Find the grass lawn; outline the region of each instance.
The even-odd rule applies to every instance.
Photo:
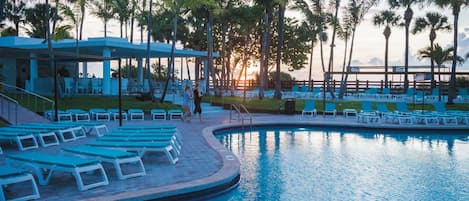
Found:
[[[284,113],[285,101],[287,100],[265,99],[261,100],[257,99],[248,99],[244,102],[242,97],[211,97],[205,97],[203,101],[210,102],[216,105],[228,105],[227,108],[231,104],[241,104],[245,105],[247,109],[251,112],[255,112],[257,111],[261,112],[276,113]],[[361,101],[325,101],[336,103],[336,107],[338,112],[342,112],[343,109],[355,109],[360,112],[361,106]],[[422,107],[422,103],[408,103],[408,110],[422,110],[423,107],[426,110],[434,110],[433,105],[431,104],[426,104]],[[447,110],[456,110],[469,111],[469,103],[457,103],[459,104],[446,105]],[[300,113],[303,110],[305,101],[304,99],[295,99],[295,110]],[[316,109],[320,112],[324,110],[323,104],[323,100],[316,100]],[[386,102],[389,111],[395,111],[396,107],[394,103],[390,102]],[[373,102],[373,108],[376,108],[376,104],[377,103]]]

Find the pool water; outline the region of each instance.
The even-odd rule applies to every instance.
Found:
[[[241,178],[240,185],[233,190],[213,200],[322,200],[469,200],[469,136],[463,133],[452,135],[425,132],[421,133],[397,131],[387,133],[379,131],[344,129],[316,128],[290,128],[286,127],[272,128],[263,128],[245,130],[231,130],[217,131],[215,137],[238,157],[241,163]]]

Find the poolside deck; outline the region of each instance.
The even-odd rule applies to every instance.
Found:
[[[211,130],[228,125],[240,125],[237,121],[229,122],[229,112],[218,109],[205,111],[202,123],[196,117],[189,123],[178,120],[144,121],[125,121],[124,125],[153,125],[174,124],[183,134],[183,144],[179,162],[172,166],[161,154],[147,154],[143,159],[147,173],[146,176],[122,180],[118,180],[112,167],[105,166],[110,181],[109,185],[81,192],[77,189],[74,178],[69,174],[55,173],[48,186],[38,186],[41,196],[40,200],[87,200],[117,200],[137,198],[142,199],[150,199],[170,195],[198,190],[202,188],[216,185],[239,173],[239,161],[212,137]],[[318,116],[319,117],[301,117],[301,115],[285,115],[253,114],[253,122],[262,124],[275,123],[285,123],[319,125],[341,125],[355,127],[387,128],[396,129],[433,129],[432,127],[419,125],[399,125],[378,123],[372,124],[358,123],[356,119],[346,118],[340,115],[335,118]],[[91,136],[72,142],[63,143],[59,146],[40,148],[36,151],[58,154],[62,146],[72,146],[95,140],[95,136]],[[4,154],[0,156],[0,163],[4,164],[6,155],[18,152],[16,146],[3,143]],[[440,129],[468,129],[469,126],[440,126],[433,127]],[[107,122],[107,126],[112,130],[118,126],[118,122]]]

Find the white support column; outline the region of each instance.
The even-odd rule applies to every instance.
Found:
[[[83,78],[87,78],[88,77],[87,62],[83,62],[82,68],[83,72]]]
[[[137,84],[141,86],[143,86],[143,63],[142,58],[137,58],[137,69],[138,67],[137,76]]]
[[[110,60],[106,60],[104,61],[103,62],[103,84],[102,82],[103,92],[102,90],[103,95],[110,95],[111,93],[111,78],[110,80],[111,75]],[[111,56],[111,49],[109,48],[104,48],[103,51],[103,57],[108,58],[112,57]]]
[[[37,55],[34,53],[30,53],[30,73],[29,88],[27,88],[27,90],[35,92],[35,81],[38,76],[38,68]]]
[[[209,74],[210,70],[209,72],[208,60],[206,56],[204,59],[203,57],[204,69],[204,73],[203,77],[205,82],[205,89],[204,87],[205,93],[209,94],[209,92],[207,88],[209,88],[209,82],[210,78]]]

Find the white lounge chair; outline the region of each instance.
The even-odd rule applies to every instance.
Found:
[[[68,147],[62,148],[62,152],[70,153],[78,156],[95,159],[104,162],[112,163],[116,171],[116,173],[119,179],[125,179],[135,177],[142,176],[146,174],[146,172],[140,157],[133,153],[117,150],[86,146],[76,146],[74,147]],[[132,165],[137,166],[137,169],[132,171],[131,173],[126,173],[122,170],[123,164],[128,164],[125,166]]]
[[[53,155],[36,152],[26,152],[28,153],[16,154],[7,156],[6,164],[13,164],[25,167],[26,168],[31,168],[35,173],[41,185],[48,185],[54,171],[60,171],[72,173],[75,178],[78,189],[81,191],[109,184],[107,176],[102,166],[98,160],[69,156],[57,155]],[[82,174],[89,176],[91,172],[96,172],[99,179],[94,180],[88,184],[85,184],[82,177]]]
[[[15,200],[15,201],[36,199],[40,198],[40,196],[37,185],[35,181],[33,176],[27,170],[20,168],[16,168],[8,166],[2,165],[0,168],[0,200],[4,201],[7,200]],[[31,194],[23,194],[23,192],[18,196],[7,199],[4,192],[4,189],[9,187],[7,186],[9,185],[22,183],[27,182],[31,183]],[[15,195],[15,192],[12,192],[13,196]]]

